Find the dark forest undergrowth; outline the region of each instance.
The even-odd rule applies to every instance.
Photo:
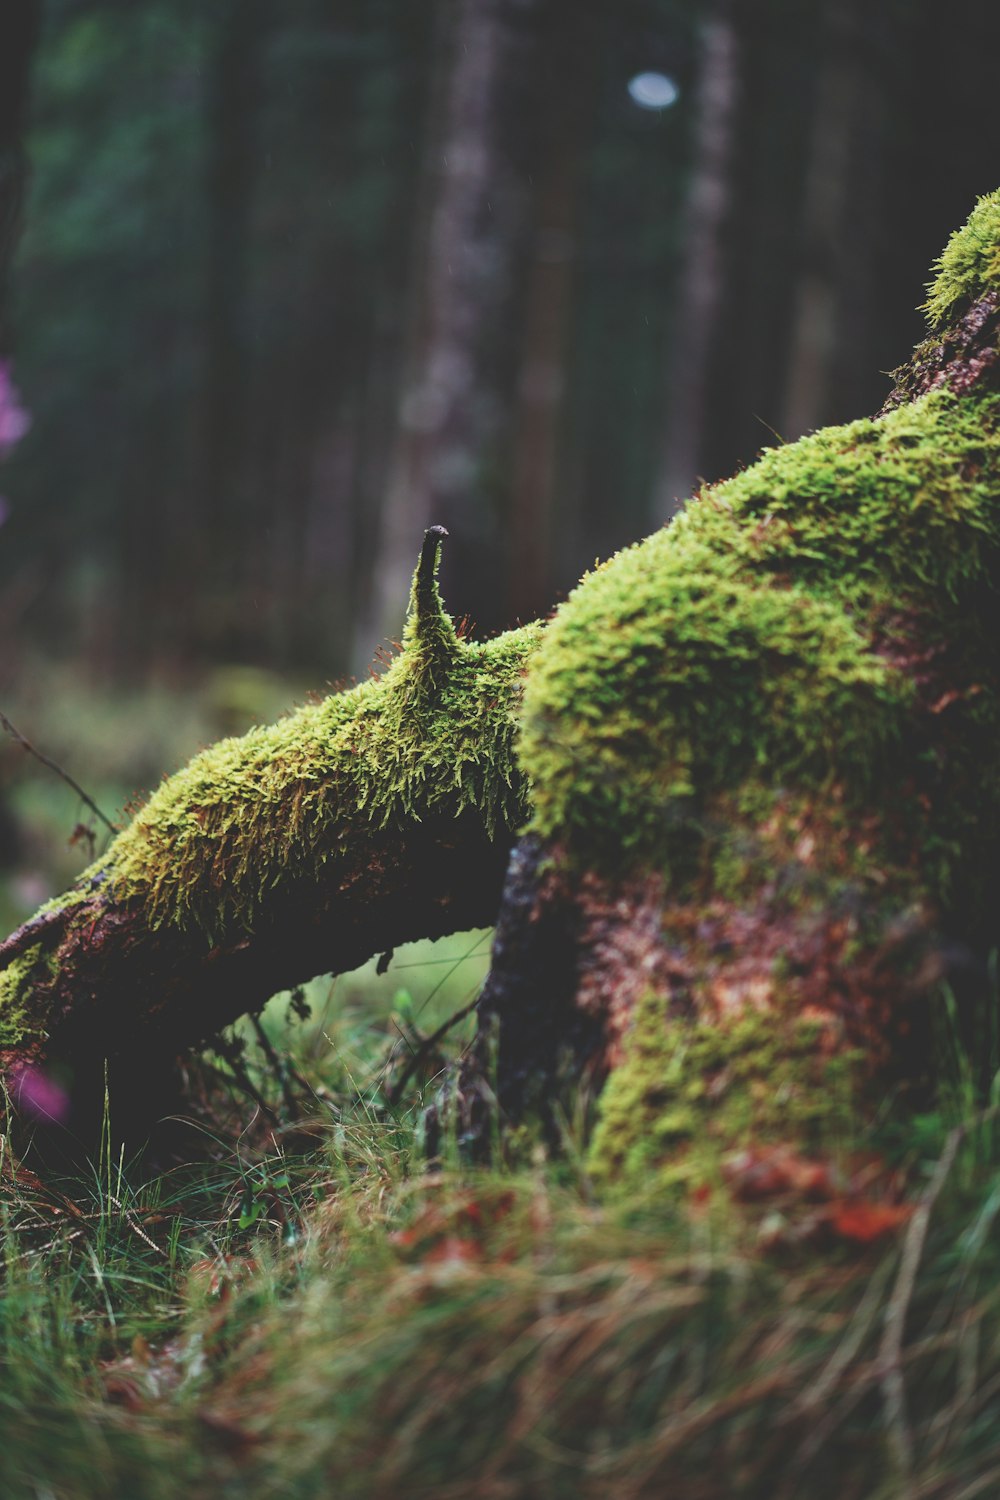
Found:
[[[3,1293],[0,1297],[0,1494],[13,1500],[197,1497],[558,1497],[860,1497],[972,1497],[1000,1490],[1000,1126],[995,1115],[998,1041],[993,1025],[959,1043],[942,999],[946,1086],[935,1108],[902,1129],[883,1125],[877,1145],[896,1160],[907,1213],[843,1214],[811,1236],[779,1201],[740,1221],[708,1200],[692,1213],[652,1192],[646,1201],[595,1193],[582,1166],[583,1110],[568,1105],[558,1152],[525,1132],[511,1139],[491,1170],[466,1166],[456,1145],[436,1173],[424,1161],[421,1120],[441,1073],[471,1037],[471,1014],[427,1043],[474,999],[488,960],[488,932],[402,949],[382,976],[375,966],[282,998],[189,1066],[184,1116],[172,1135],[173,1161],[126,1160],[117,1143],[112,1098],[101,1155],[69,1176],[37,1175],[0,1141]],[[108,768],[105,723],[114,706],[49,672],[42,698],[74,726],[64,745],[33,703],[16,703],[17,718],[112,811],[160,758],[177,758],[269,705],[242,701],[260,682],[208,683],[179,716],[170,686],[114,719],[121,763]],[[40,882],[56,889],[90,853],[66,835],[86,813],[71,790],[6,741],[7,806],[19,835],[3,889],[11,921]],[[843,1141],[844,1156],[876,1143]]]
[[[844,1215],[839,1234],[804,1238],[774,1204],[752,1224],[705,1203],[693,1212],[661,1200],[596,1199],[578,1162],[579,1124],[566,1120],[561,1152],[520,1136],[491,1170],[464,1167],[459,1152],[430,1172],[422,1156],[419,1116],[439,1071],[463,1044],[463,1024],[425,1045],[468,996],[470,963],[482,962],[486,939],[467,936],[400,955],[374,1016],[370,984],[343,980],[273,1004],[259,1033],[251,1024],[190,1067],[190,1123],[178,1128],[186,1163],[156,1170],[125,1160],[115,1144],[113,1099],[101,1157],[70,1178],[40,1180],[3,1145],[3,1295],[0,1301],[0,1491],[12,1500],[185,1496],[630,1497],[974,1497],[1000,1488],[1000,1133],[989,1090],[977,1090],[969,1058],[989,1057],[991,1038],[952,1048],[951,1081],[934,1111],[879,1145],[896,1153],[911,1212],[895,1226]]]

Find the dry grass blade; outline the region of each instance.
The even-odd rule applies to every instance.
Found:
[[[910,1306],[933,1210],[953,1168],[961,1142],[969,1133],[998,1114],[995,1106],[953,1129],[948,1138],[929,1185],[914,1214],[905,1237],[898,1275],[885,1313],[884,1330],[879,1352],[882,1369],[881,1381],[887,1427],[897,1470],[909,1493],[914,1457],[912,1436],[908,1422],[905,1385],[901,1359],[907,1314]]]

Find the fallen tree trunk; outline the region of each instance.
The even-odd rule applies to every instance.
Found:
[[[512,745],[522,672],[539,634],[532,626],[480,646],[460,640],[442,609],[434,576],[443,532],[428,532],[414,584],[402,650],[381,677],[294,713],[277,725],[213,746],[160,788],[105,854],[66,895],[50,903],[0,947],[0,1042],[14,1097],[39,1068],[65,1082],[73,1099],[73,1130],[87,1137],[103,1101],[105,1059],[112,1075],[116,1130],[155,1118],[175,1057],[285,988],[322,972],[344,972],[398,943],[490,923],[494,919],[512,835],[525,816],[524,782],[514,763]]]
[[[503,1111],[516,1120],[535,1107],[553,1124],[562,1078],[603,1090],[588,1165],[599,1182],[706,1190],[725,1180],[738,1195],[841,1192],[832,1164],[847,1130],[872,1117],[892,1089],[918,1093],[933,1077],[931,1000],[945,979],[973,975],[965,1008],[975,1003],[977,962],[998,939],[994,892],[1000,858],[1000,633],[1000,194],[991,196],[946,249],[929,304],[938,328],[903,371],[883,414],[768,451],[754,467],[701,493],[670,526],[590,574],[544,629],[533,625],[481,646],[458,640],[433,584],[438,536],[427,534],[402,652],[381,679],[207,752],[165,785],[74,890],[45,909],[0,949],[0,1022],[13,1074],[23,1058],[72,1068],[90,1089],[105,1055],[123,1071],[192,1043],[310,972],[344,968],[397,941],[500,917],[477,1046],[456,1091],[466,1133],[481,1132],[497,1086]],[[500,900],[500,872],[530,804]]]

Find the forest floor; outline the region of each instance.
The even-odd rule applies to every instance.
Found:
[[[695,1213],[658,1195],[597,1198],[584,1170],[582,1121],[565,1118],[557,1151],[523,1131],[485,1168],[467,1165],[456,1142],[433,1172],[422,1154],[422,1111],[471,1034],[471,1015],[429,1040],[474,999],[488,957],[488,932],[400,950],[383,976],[374,967],[274,999],[257,1026],[247,1020],[190,1064],[180,1150],[171,1164],[127,1160],[116,1144],[111,1098],[101,1152],[71,1177],[38,1176],[0,1137],[0,1493],[8,1500],[352,1497],[525,1500],[753,1497],[757,1500],[967,1500],[1000,1492],[1000,1144],[996,1086],[974,1085],[996,1036],[952,1043],[948,1081],[935,1108],[881,1148],[895,1151],[914,1212],[892,1235],[817,1246],[791,1243],[709,1202]],[[39,766],[7,786],[22,849],[5,886],[13,922],[25,883],[69,879],[65,843],[79,814]],[[118,744],[134,736],[147,760],[190,754],[182,734],[218,735],[217,716],[184,717],[165,689],[160,710],[146,703],[142,726],[122,707]],[[66,686],[59,712],[76,707],[76,747],[105,744],[112,706],[77,703]],[[110,798],[147,764],[131,751],[96,790]]]

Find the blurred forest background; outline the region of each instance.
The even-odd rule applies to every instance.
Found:
[[[593,561],[661,524],[700,480],[722,477],[769,445],[875,409],[922,326],[917,308],[931,260],[980,194],[1000,184],[1000,5],[988,0],[766,0],[6,0],[0,20],[0,669],[0,706],[32,740],[116,809],[195,749],[367,665],[401,629],[409,576],[425,524],[450,528],[443,580],[449,606],[487,632],[547,611]],[[82,865],[99,831],[72,794],[8,738],[0,744],[0,917],[12,922]]]

